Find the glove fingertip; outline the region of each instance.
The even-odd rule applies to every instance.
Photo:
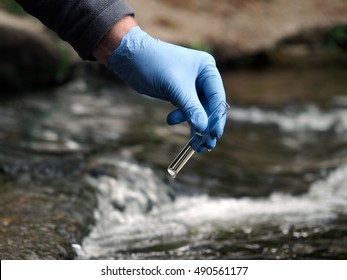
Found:
[[[208,150],[211,150],[215,148],[217,144],[217,139],[210,136],[208,137],[207,137],[205,145]]]

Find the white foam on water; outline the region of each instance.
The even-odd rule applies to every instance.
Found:
[[[198,236],[205,233],[210,233],[219,229],[241,229],[248,226],[252,227],[261,224],[267,224],[285,226],[300,224],[313,225],[328,221],[335,218],[342,213],[347,213],[347,166],[342,166],[331,173],[323,180],[318,181],[311,185],[307,193],[297,196],[281,193],[274,193],[270,196],[265,198],[212,198],[206,195],[200,195],[190,196],[180,195],[173,202],[169,196],[167,186],[148,168],[124,161],[113,162],[117,167],[119,172],[117,179],[105,176],[95,179],[90,179],[90,183],[100,190],[99,201],[99,208],[96,214],[96,224],[90,234],[84,241],[78,257],[83,258],[96,258],[111,254],[118,251],[155,246],[167,241],[172,242],[193,236]],[[121,211],[114,208],[115,200],[120,205],[124,204],[124,209]],[[146,209],[149,202],[152,206],[151,210]]]
[[[347,110],[343,108],[341,109],[336,108],[328,111],[323,111],[313,105],[309,105],[303,110],[285,110],[281,111],[265,110],[255,107],[243,108],[237,107],[228,112],[228,119],[231,121],[236,121],[257,124],[273,124],[278,126],[282,130],[288,132],[320,131],[325,131],[332,129],[338,133],[347,132]]]

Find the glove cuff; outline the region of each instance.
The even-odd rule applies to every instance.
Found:
[[[115,49],[109,57],[107,63],[107,67],[111,69],[111,70],[115,70],[115,65],[117,65],[121,57],[125,57],[129,59],[138,47],[143,44],[143,40],[148,34],[142,30],[139,26],[135,26],[128,32],[124,35],[121,41],[119,46]]]

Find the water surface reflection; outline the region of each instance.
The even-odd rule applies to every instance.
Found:
[[[1,160],[7,162],[5,173],[15,176],[24,169],[31,173],[31,181],[37,178],[35,171],[42,162],[62,162],[68,158],[77,159],[76,169],[59,167],[52,169],[45,179],[56,180],[74,172],[82,174],[79,178],[99,190],[98,207],[95,214],[97,222],[80,247],[75,246],[79,258],[119,258],[158,259],[177,258],[280,259],[303,258],[320,259],[324,258],[343,259],[347,257],[346,221],[347,213],[347,114],[347,75],[344,69],[303,69],[271,69],[261,72],[224,73],[224,79],[228,94],[228,102],[232,105],[224,135],[212,153],[195,154],[174,181],[166,172],[167,166],[189,138],[189,129],[185,124],[169,128],[165,122],[166,114],[173,108],[167,103],[140,96],[125,87],[100,79],[86,80],[81,78],[50,93],[31,94],[3,103],[0,107],[2,117],[0,121]]]

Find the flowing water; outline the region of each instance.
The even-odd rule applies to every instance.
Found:
[[[7,154],[20,148],[38,156],[45,154],[71,156],[84,155],[81,160],[89,167],[81,179],[98,190],[98,207],[95,212],[96,223],[82,243],[73,245],[79,259],[347,259],[347,70],[343,69],[308,69],[298,75],[296,70],[269,70],[262,72],[229,73],[223,74],[228,94],[228,102],[232,105],[224,135],[214,151],[195,154],[174,180],[166,171],[167,166],[189,138],[189,129],[185,124],[169,128],[165,122],[166,115],[172,108],[169,104],[140,96],[128,89],[109,81],[78,79],[54,91],[49,98],[42,93],[5,103],[1,108],[2,117],[0,139],[10,136],[11,141],[6,148]]]

